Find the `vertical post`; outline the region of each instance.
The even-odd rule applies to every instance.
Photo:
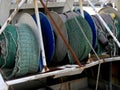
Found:
[[[115,0],[115,3],[118,10],[120,13],[120,0]]]
[[[68,10],[72,9],[74,1],[75,0],[66,0],[64,7],[63,12],[70,11]]]
[[[45,53],[43,40],[41,27],[40,18],[38,9],[37,0],[34,0],[35,13],[36,15],[37,24],[40,36],[40,40],[41,46],[40,44],[41,52],[40,51],[41,55],[39,56],[42,56],[43,65],[44,67],[43,66],[43,71],[41,72],[44,72],[48,70],[47,66]]]
[[[79,0],[79,4],[82,17],[84,18],[84,15],[83,4],[82,0]]]
[[[0,3],[0,25],[3,25],[5,21],[6,21],[10,13],[11,0],[1,0]]]
[[[109,65],[109,90],[112,90],[112,62],[110,62]]]

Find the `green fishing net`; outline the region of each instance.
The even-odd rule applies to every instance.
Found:
[[[16,41],[17,43],[17,35],[16,28],[14,26],[10,25],[9,25],[5,28],[4,32],[0,35],[0,42],[1,48],[0,63],[1,68],[2,67],[9,68],[13,68],[14,66],[16,54],[17,46]]]
[[[4,34],[2,33],[0,36],[0,67],[3,67],[3,64],[6,62],[4,62],[6,58],[6,42]]]
[[[39,56],[38,53],[39,55],[38,43],[36,39],[34,34],[31,29],[27,24],[18,24],[17,26],[18,38],[18,42],[17,40],[18,45],[17,56],[15,66],[16,68],[17,66],[18,70],[15,75],[18,76],[24,75],[28,73],[34,73],[38,71],[39,63],[38,64],[39,60]]]
[[[36,73],[38,71],[39,63],[39,50],[38,43],[32,30],[27,24],[17,24],[16,26],[17,39],[14,39],[14,41],[11,40],[13,42],[9,42],[10,41],[11,37],[9,36],[12,36],[12,38],[16,37],[15,33],[15,32],[12,32],[12,34],[8,34],[8,32],[4,32],[9,35],[6,37],[10,37],[7,42],[8,42],[9,45],[10,45],[8,49],[11,48],[8,52],[15,51],[16,50],[16,52],[14,56],[15,58],[14,57],[15,62],[14,63],[14,67],[10,69],[11,68],[4,68],[2,69],[4,73],[6,79],[10,79],[14,77],[22,76],[30,73]],[[17,45],[17,49],[16,49],[14,50],[12,45],[15,45],[13,46]],[[9,54],[10,53],[8,53],[8,57],[10,57]],[[10,58],[11,60],[12,58],[12,57]],[[6,64],[8,63],[7,61]],[[16,44],[13,44],[14,43]]]
[[[114,19],[114,23],[116,27],[116,37],[118,40],[119,42],[120,40],[120,23],[118,17],[115,17]],[[120,51],[119,53],[120,47],[119,49],[118,45],[115,46],[117,47],[116,54],[119,55],[120,55]]]
[[[83,16],[78,16],[76,17],[77,21],[79,22],[79,25],[78,25],[75,19],[75,18],[69,19],[65,22],[66,28],[67,28],[68,36],[69,43],[77,56],[80,61],[81,61],[85,58],[87,57],[91,50],[91,49],[81,30],[79,26],[80,24],[81,27],[83,31],[87,37],[91,45],[92,43],[92,34],[91,29],[89,25],[86,20],[81,17]],[[69,54],[70,63],[75,63],[73,58],[71,54],[70,55],[70,51],[68,54]]]
[[[114,19],[114,23],[116,27],[116,30],[117,32],[116,31],[117,35],[116,36],[119,41],[120,41],[120,23],[118,18],[117,17]]]

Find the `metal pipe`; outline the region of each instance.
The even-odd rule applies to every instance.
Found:
[[[15,9],[9,17],[5,22],[3,25],[0,30],[0,34],[4,31],[6,27],[11,21],[17,13],[20,8],[25,2],[27,0],[21,0],[17,7]]]
[[[44,68],[43,66],[43,71],[41,72],[44,72],[48,70],[47,66],[45,53],[43,40],[41,27],[40,18],[38,9],[37,0],[34,0],[34,4],[35,12],[37,23],[39,33],[40,37],[40,42],[41,46],[40,44],[41,49],[40,47],[41,51],[40,54],[41,52],[40,57],[41,55],[42,53],[42,58],[43,64]]]
[[[54,30],[58,30],[57,31],[60,35],[67,48],[68,48],[74,59],[80,67],[81,65],[82,67],[81,63],[80,63],[78,58],[75,53],[72,49],[68,42],[67,41],[64,37],[64,36],[61,31],[60,29],[54,20],[49,11],[45,5],[42,0],[40,0],[40,1],[48,15],[56,29]]]

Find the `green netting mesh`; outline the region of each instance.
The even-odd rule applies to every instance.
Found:
[[[117,33],[116,31],[117,36],[116,34],[118,40],[120,41],[120,23],[117,17],[114,19],[115,27],[116,25],[116,29]]]
[[[17,33],[15,27],[11,25],[8,25],[2,34],[3,35],[0,35],[1,49],[1,53],[2,53],[0,57],[1,57],[0,60],[0,66],[7,68],[11,68],[14,67],[16,53],[17,47],[16,40],[17,42]]]
[[[10,68],[14,67],[16,54],[17,46],[16,41],[17,43],[17,36],[18,38],[17,33],[15,27],[14,27],[10,25],[9,25],[4,32],[6,38],[7,46],[7,56],[6,60],[5,65],[6,68]]]
[[[101,36],[100,34],[102,33],[98,32],[98,28],[97,30],[97,39],[96,46],[96,50],[95,50],[99,56],[100,55],[104,52],[105,52],[105,49],[102,47],[98,37],[102,37]]]
[[[34,73],[38,71],[39,63],[38,64],[39,60],[39,54],[38,43],[33,32],[30,27],[26,24],[19,24],[15,27],[17,28],[17,32],[18,36],[17,41],[18,48],[17,49],[15,63],[15,68],[14,66],[13,70],[8,69],[8,71],[5,67],[4,71],[7,76],[8,79],[13,77],[13,76],[17,77],[15,76],[20,76],[30,73]]]
[[[68,36],[69,42],[72,48],[76,54],[79,59],[82,60],[87,57],[87,56],[91,50],[91,49],[87,41],[84,36],[75,20],[75,18],[74,18],[67,20],[65,24],[68,31]],[[91,29],[87,22],[88,21],[84,21],[86,20],[84,19],[80,16],[78,16],[76,17],[78,21],[80,26],[81,26],[83,30],[90,42],[92,45],[92,34]],[[74,60],[70,53],[69,54],[70,63],[74,63]]]
[[[4,34],[2,33],[0,36],[0,67],[2,67],[5,62],[4,63],[6,56],[6,42]]]
[[[120,23],[118,18],[116,17],[115,16],[114,21],[116,28],[116,33],[117,35],[116,36],[119,41],[120,41]],[[120,55],[120,47],[119,49],[118,45],[116,45],[117,49],[116,51],[117,55]]]

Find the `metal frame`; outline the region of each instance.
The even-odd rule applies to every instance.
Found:
[[[67,65],[59,67],[57,67],[57,70],[44,73],[41,73],[36,75],[28,76],[21,78],[7,81],[3,81],[5,80],[3,79],[1,73],[0,76],[0,86],[1,86],[3,87],[0,87],[1,89],[2,90],[7,90],[9,86],[22,83],[25,82],[26,82],[30,81],[44,78],[48,77],[52,76],[50,77],[57,78],[65,76],[69,76],[79,74],[81,74],[83,70],[87,69],[88,68],[92,67],[101,63],[105,63],[115,61],[119,61],[120,59],[120,57],[111,57],[113,58],[109,58],[101,59],[97,61],[92,61],[92,62],[87,64],[82,67],[80,67],[77,65]]]
[[[97,65],[101,63],[105,63],[115,61],[119,61],[120,59],[120,57],[111,57],[113,58],[109,58],[101,59],[97,61],[93,61],[81,67],[80,67],[77,65],[67,65],[59,67],[56,68],[58,69],[54,71],[44,72],[46,73],[41,73],[36,75],[28,76],[17,79],[6,81],[5,82],[1,74],[0,75],[0,89],[3,90],[8,90],[9,86],[22,83],[25,82],[26,82],[30,81],[44,78],[49,77],[57,78],[65,76],[69,76],[82,73],[84,69],[89,68],[93,66]],[[2,14],[2,15],[7,14],[9,14],[10,8],[7,8],[6,10],[3,10],[7,12],[3,13]],[[12,6],[8,4],[11,2],[10,1],[8,2],[5,2],[9,0],[3,0],[0,2],[4,1],[2,4],[4,3],[4,7],[6,3],[9,5],[10,6],[8,7]],[[6,22],[5,21],[8,17],[10,15],[6,15],[4,19],[2,19],[2,22]],[[0,7],[0,13],[3,12],[2,7]],[[31,6],[29,7],[29,5],[22,8],[25,9],[25,7],[29,8],[31,8]],[[14,5],[13,7],[10,9],[14,9]],[[41,7],[40,5],[39,7]],[[0,19],[1,21],[1,17]]]

